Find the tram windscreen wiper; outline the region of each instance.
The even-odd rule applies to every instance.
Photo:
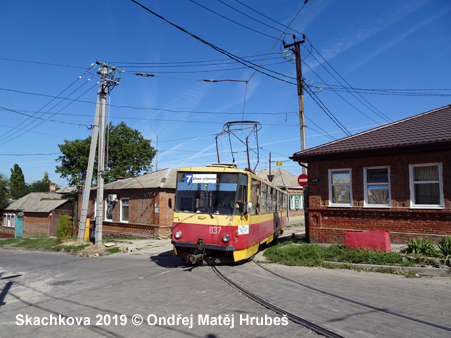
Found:
[[[208,212],[208,213],[213,220],[214,217],[211,211],[207,205],[206,208]]]

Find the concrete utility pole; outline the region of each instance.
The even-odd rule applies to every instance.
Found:
[[[302,69],[300,48],[300,44],[305,43],[305,34],[302,41],[295,41],[294,43],[286,45],[283,41],[284,48],[289,48],[295,55],[297,82],[299,105],[300,132],[301,150],[306,150],[305,122],[304,109],[303,89],[304,85],[302,75]],[[307,175],[307,168],[304,166],[302,166],[302,173]],[[296,39],[296,35],[293,35],[293,38]]]
[[[97,143],[97,139],[99,139],[98,156],[97,187],[96,223],[95,244],[102,245],[102,234],[104,193],[105,155],[105,143],[106,103],[107,95],[111,92],[111,88],[116,85],[120,84],[119,79],[115,80],[114,75],[115,67],[112,67],[102,62],[95,63],[102,66],[99,72],[101,76],[101,81],[98,93],[96,112],[93,129],[91,142],[87,173],[82,198],[82,206],[78,236],[78,242],[81,243],[84,241],[84,234],[86,226],[87,213],[91,188],[93,168],[95,159],[95,155]]]

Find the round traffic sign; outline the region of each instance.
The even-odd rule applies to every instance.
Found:
[[[300,174],[298,178],[298,182],[300,186],[304,187],[308,185],[308,178],[307,174]]]

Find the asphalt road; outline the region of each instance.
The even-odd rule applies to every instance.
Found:
[[[59,253],[20,251],[0,249],[0,337],[50,337],[54,336],[75,337],[187,337],[273,337],[316,336],[310,330],[289,321],[252,301],[220,280],[208,266],[188,268],[177,258],[173,258],[169,251],[151,255],[113,255],[101,257],[76,257]]]
[[[249,299],[217,277],[210,266],[188,267],[172,256],[169,244],[139,248],[131,254],[118,254],[100,257],[76,257],[60,253],[37,252],[0,249],[0,337],[50,337],[54,336],[75,337],[231,337],[316,337],[315,333],[282,317]],[[266,268],[288,278],[288,281],[272,274],[252,262],[233,266],[218,266],[221,272],[236,283],[284,309],[345,337],[451,337],[450,317],[451,277],[406,278],[402,276],[370,272],[282,266],[274,264],[264,264]]]

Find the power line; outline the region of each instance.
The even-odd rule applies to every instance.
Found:
[[[335,94],[341,98],[341,99],[347,103],[356,110],[369,119],[375,123],[379,125],[380,125],[380,123],[373,119],[355,106],[341,95],[337,92],[338,91],[333,90]],[[312,72],[319,78],[323,81],[324,81],[308,64],[304,62],[304,65],[308,67],[310,70]]]
[[[254,29],[242,24],[238,23],[238,22],[231,19],[208,8],[198,3],[193,0],[188,0],[191,2],[213,13],[223,18],[240,26],[259,34],[277,40],[277,38]]]
[[[276,23],[284,27],[286,26],[283,24],[271,18],[249,6],[245,4],[238,0],[234,0],[236,1],[241,4],[241,5],[246,7],[254,12],[255,12],[260,15],[270,20],[275,23]],[[291,30],[301,35],[302,35],[302,33],[291,28],[289,29]]]
[[[71,68],[82,69],[86,69],[86,67],[80,67],[69,65],[65,65],[52,63],[40,62],[36,61],[24,60],[8,58],[4,58],[0,57],[0,60],[14,61],[17,62],[32,63],[37,64],[54,66],[61,67]]]
[[[226,6],[243,15],[249,18],[254,21],[255,21],[272,29],[276,30],[280,32],[285,33],[285,32],[279,29],[269,25],[248,15],[245,13],[224,2],[221,0],[216,0]]]
[[[369,109],[375,113],[380,117],[384,119],[388,122],[391,122],[391,119],[380,111],[373,105],[358,93],[354,91],[357,95],[357,96],[351,91],[349,91],[350,94],[365,106]],[[311,47],[324,61],[340,78],[342,80],[352,89],[350,85],[335,69],[316,49],[308,39],[307,40]],[[331,73],[329,71],[313,54],[311,54],[312,56],[339,84],[341,80],[339,80]]]
[[[263,69],[272,73],[288,78],[293,78],[286,75],[257,65],[249,61],[243,59],[211,43],[210,43],[203,39],[191,33],[185,29],[175,24],[141,4],[135,0],[130,0],[139,6],[153,15],[165,21],[169,24],[187,34],[191,36],[197,40],[203,43],[222,54],[227,56],[232,59],[250,68],[255,69],[259,72],[265,75],[283,82],[293,84],[293,83],[263,71],[260,69]]]
[[[339,127],[345,135],[350,136],[352,135],[344,126],[335,116],[324,104],[316,95],[311,89],[308,85],[305,84],[304,87],[305,90],[314,101],[320,108],[331,120],[331,121]]]
[[[60,155],[60,153],[46,153],[48,154],[42,153],[36,153],[20,154],[16,154],[7,153],[3,154],[0,154],[0,156],[47,156]]]
[[[15,110],[9,109],[5,107],[0,106],[0,109],[12,112],[39,120],[45,121],[59,123],[64,124],[79,125],[77,126],[91,127],[92,125],[81,124],[77,123],[62,121],[55,120],[42,118],[43,117],[38,117],[23,113],[20,112]],[[7,142],[4,142],[0,144],[3,144]],[[21,135],[17,136],[18,137]]]

